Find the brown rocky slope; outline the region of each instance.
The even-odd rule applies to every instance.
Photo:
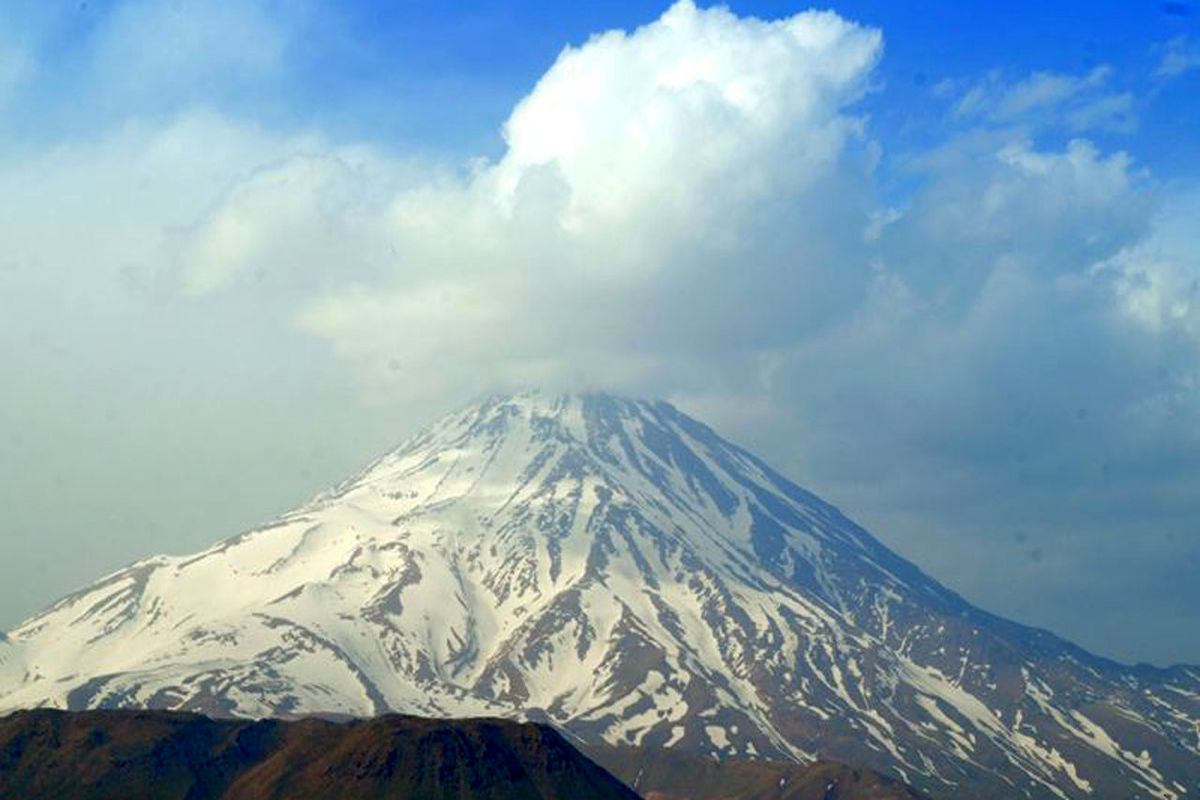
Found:
[[[826,762],[803,766],[789,763],[696,757],[673,751],[627,747],[589,747],[588,759],[549,726],[492,719],[440,720],[397,715],[341,723],[313,718],[294,720],[216,720],[186,712],[105,710],[74,712],[42,709],[16,712],[0,719],[0,798],[28,800],[464,800],[609,800],[637,800],[638,795],[620,781],[633,785],[650,800],[921,800],[912,789],[870,771]]]
[[[172,712],[112,711],[67,712],[41,710],[16,712],[0,720],[0,797],[27,800],[360,800],[475,800],[577,800],[637,800],[637,794],[577,751],[551,727],[491,719],[444,721],[394,715],[343,724],[310,718],[293,722],[212,720],[202,716]]]

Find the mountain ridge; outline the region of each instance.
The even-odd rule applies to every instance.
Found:
[[[592,797],[607,800],[639,800],[636,793],[575,749],[552,728],[498,719],[434,720],[397,715],[340,724],[312,718],[286,723],[275,720],[218,720],[172,711],[18,711],[0,719],[0,795],[35,800],[168,800],[261,800],[278,797],[368,800],[401,797],[431,800],[541,800]]]
[[[924,800],[911,789],[867,770],[822,761],[805,766],[767,762],[714,761],[672,752],[651,753],[632,748],[595,748],[582,753],[552,728],[492,718],[447,721],[399,715],[362,720],[216,720],[186,712],[127,710],[78,711],[36,710],[0,715],[0,797],[19,796],[27,800],[175,800],[251,800],[286,797],[290,800],[349,798],[487,798],[493,800],[604,798],[635,800],[637,782],[648,800]]]
[[[25,705],[175,707],[229,715],[376,714],[394,710],[449,716],[498,714],[552,722],[585,742],[644,745],[725,757],[771,757],[810,762],[820,755],[885,770],[937,798],[968,784],[979,797],[1087,797],[1103,791],[1177,800],[1199,790],[1200,669],[1184,666],[1151,672],[1098,657],[1054,635],[983,612],[890,550],[832,506],[668,404],[597,395],[527,395],[491,397],[445,417],[291,513],[193,556],[148,558],[65,598],[12,631],[11,657],[0,656],[0,709]]]

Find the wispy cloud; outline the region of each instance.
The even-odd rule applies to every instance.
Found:
[[[1156,76],[1165,79],[1177,78],[1200,67],[1200,45],[1183,35],[1155,48],[1160,54],[1159,63],[1155,72]]]
[[[261,4],[239,1],[198,5],[186,11],[179,5],[158,0],[139,0],[118,5],[95,34],[92,78],[102,92],[142,106],[166,96],[192,92],[206,84],[227,91],[248,83],[261,81],[280,68],[289,30]]]
[[[33,58],[26,48],[0,23],[0,109],[2,109],[11,94],[32,75],[35,67]]]
[[[1099,66],[1084,74],[1076,75],[1037,70],[1022,80],[1008,81],[1000,71],[993,71],[961,92],[952,109],[953,117],[964,120],[985,120],[994,124],[1021,124],[1036,128],[1062,127],[1075,132],[1094,130],[1129,132],[1136,124],[1131,92],[1115,92],[1109,88],[1113,72],[1109,66]],[[950,94],[954,84],[944,83],[937,88],[942,97]]]

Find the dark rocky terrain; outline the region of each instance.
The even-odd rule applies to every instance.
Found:
[[[587,754],[638,791],[648,800],[923,800],[924,796],[902,783],[869,770],[826,761],[803,765],[788,762],[739,759],[716,759],[691,755],[679,750],[627,747],[598,746],[584,748]]]
[[[165,711],[82,711],[37,710],[17,712],[0,719],[0,798],[32,800],[446,800],[594,799],[635,800],[639,796],[621,783],[636,784],[647,800],[922,800],[913,789],[870,771],[827,762],[802,766],[791,763],[696,757],[681,752],[627,747],[589,747],[594,763],[548,726],[489,719],[446,721],[396,715],[361,721],[334,722],[313,718],[294,721],[214,720],[200,715]]]
[[[221,720],[177,712],[121,711],[69,712],[40,710],[18,712],[0,719],[0,798],[7,800],[409,800],[579,800],[637,800],[637,794],[580,753],[550,727],[492,719],[442,721],[395,715],[343,724],[311,718],[292,722]]]

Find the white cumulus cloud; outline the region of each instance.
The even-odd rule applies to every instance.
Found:
[[[343,292],[331,291],[302,312],[301,324],[365,367],[374,380],[406,387],[433,384],[428,375],[470,383],[538,380],[559,385],[578,381],[578,364],[589,362],[590,381],[638,385],[670,363],[686,371],[699,343],[714,357],[822,324],[833,310],[855,300],[866,264],[847,262],[841,242],[861,242],[861,210],[871,159],[852,105],[862,96],[881,51],[881,35],[827,12],[807,12],[774,22],[739,18],[725,8],[702,9],[680,1],[656,21],[630,33],[609,31],[563,53],[503,126],[508,149],[496,163],[479,165],[469,178],[399,190],[387,213],[388,235],[397,260],[390,274]]]

